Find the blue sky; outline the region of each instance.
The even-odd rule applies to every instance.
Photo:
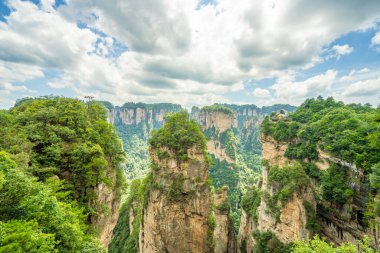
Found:
[[[319,1],[315,2],[296,0],[269,1],[243,0],[237,5],[233,0],[187,0],[148,0],[144,1],[126,0],[72,0],[67,2],[50,0],[34,1],[7,0],[0,2],[0,108],[10,108],[18,98],[29,96],[58,95],[83,98],[86,94],[118,105],[128,101],[180,103],[185,106],[212,104],[216,102],[243,103],[266,105],[277,103],[287,103],[298,105],[308,97],[331,96],[349,103],[370,103],[377,106],[380,100],[380,2],[376,0]]]

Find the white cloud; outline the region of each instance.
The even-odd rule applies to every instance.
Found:
[[[252,94],[253,94],[254,97],[259,98],[266,98],[270,97],[270,91],[266,89],[256,88],[255,88]]]
[[[350,84],[347,88],[343,93],[344,96],[353,97],[359,97],[366,96],[364,97],[373,96],[379,96],[380,94],[380,75],[377,79],[373,79],[362,81],[360,81]]]
[[[332,48],[338,56],[347,55],[353,52],[354,49],[348,45],[346,44],[344,45],[336,45],[332,47],[334,48]]]
[[[91,94],[100,99],[108,99],[120,104],[128,100],[151,102],[157,101],[178,102],[188,105],[194,103],[227,102],[223,94],[244,90],[243,81],[268,77],[281,77],[273,87],[277,99],[300,98],[328,90],[337,73],[333,71],[300,82],[295,81],[295,72],[312,66],[319,61],[322,47],[344,34],[353,30],[370,27],[375,18],[380,15],[380,6],[377,0],[368,0],[365,6],[359,0],[306,2],[299,0],[289,0],[266,2],[258,0],[241,0],[238,5],[234,0],[220,0],[214,5],[208,5],[197,9],[199,0],[149,0],[145,1],[125,0],[71,0],[57,10],[52,7],[55,1],[45,0],[38,6],[26,1],[8,0],[12,11],[6,22],[0,22],[0,61],[29,66],[33,72],[27,80],[43,75],[43,70],[58,70],[60,75],[50,80],[48,85],[53,88],[70,88],[80,95]],[[332,48],[337,55],[346,55],[354,50],[348,45],[337,45]],[[8,72],[4,79],[9,83],[16,81],[17,73]],[[114,54],[119,44],[130,50]],[[265,96],[263,89],[255,95]],[[84,24],[88,28],[78,27],[77,23]]]
[[[276,98],[285,99],[290,102],[294,103],[298,103],[302,101],[308,97],[314,97],[326,93],[329,89],[335,80],[338,71],[332,70],[328,70],[323,74],[317,75],[309,78],[303,81],[295,81],[296,77],[294,73],[291,73],[280,78],[277,81],[271,88],[275,91]]]
[[[371,40],[371,45],[373,46],[380,45],[380,32],[377,32],[373,38]]]

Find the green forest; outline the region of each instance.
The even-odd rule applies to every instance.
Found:
[[[320,232],[322,219],[318,218],[318,213],[328,213],[334,217],[348,216],[358,224],[360,231],[377,231],[380,214],[380,186],[379,182],[380,152],[380,109],[371,107],[370,105],[346,104],[336,101],[330,97],[326,99],[319,97],[315,99],[307,99],[296,111],[285,116],[275,113],[265,117],[261,126],[261,131],[264,136],[269,136],[279,143],[287,144],[285,155],[289,160],[289,164],[282,168],[270,167],[267,161],[263,160],[263,166],[269,171],[268,182],[274,187],[274,193],[270,195],[255,188],[250,189],[243,198],[242,206],[245,211],[257,219],[258,199],[263,198],[278,222],[281,208],[291,197],[295,193],[305,192],[308,188],[313,190],[314,197],[317,201],[317,211],[309,202],[304,201],[303,205],[307,211],[307,228],[315,234]],[[309,242],[297,242],[293,248],[293,252],[320,252],[320,250],[328,252],[356,252],[356,246],[349,244],[336,248],[320,239],[320,237],[316,237]],[[329,155],[334,162],[324,170],[317,168],[321,151]],[[360,252],[374,252],[370,247],[369,239],[365,237],[363,242],[358,243],[362,248]],[[269,246],[265,242],[263,247]]]
[[[164,158],[170,155],[164,148],[171,150],[179,162],[188,160],[187,150],[195,145],[200,148],[209,167],[209,185],[217,191],[227,185],[229,202],[225,204],[235,226],[235,234],[239,230],[241,208],[257,222],[259,205],[263,199],[273,215],[279,223],[280,211],[294,193],[301,193],[312,186],[319,206],[317,211],[307,200],[303,202],[307,215],[307,227],[315,236],[308,241],[299,241],[289,244],[281,243],[272,232],[255,231],[252,235],[256,239],[255,252],[356,252],[356,246],[346,243],[337,248],[318,235],[321,229],[318,216],[320,210],[337,214],[345,206],[355,204],[356,210],[351,210],[352,216],[363,229],[377,227],[376,221],[380,216],[380,110],[367,105],[345,104],[330,98],[307,99],[296,111],[287,113],[280,110],[266,115],[249,115],[237,114],[237,127],[218,134],[213,127],[202,132],[197,122],[177,105],[165,104],[154,105],[127,103],[122,107],[130,109],[143,108],[157,112],[168,112],[163,122],[143,120],[137,125],[125,125],[118,116],[113,125],[108,122],[109,113],[116,107],[107,102],[85,101],[61,97],[41,97],[21,99],[10,110],[0,110],[0,209],[0,252],[118,252],[137,252],[143,209],[147,204],[150,189],[158,186],[153,183],[153,172],[160,168],[150,162],[149,149],[157,151],[157,157]],[[100,218],[109,217],[111,211],[106,203],[99,198],[99,186],[115,193],[113,201],[120,204],[119,217],[108,250],[98,241],[102,228],[96,225]],[[284,155],[292,162],[282,168],[270,166],[266,160],[261,161],[261,149],[260,134],[267,136],[278,142],[288,144]],[[217,140],[234,163],[218,159],[207,152],[207,141],[211,139]],[[322,151],[347,163],[330,165],[326,170],[318,170],[319,155]],[[261,167],[268,168],[268,182],[276,186],[272,196],[259,190]],[[230,115],[236,114],[241,109],[233,105],[213,105],[198,110],[221,112]],[[358,243],[362,252],[372,252],[370,239],[366,237]],[[181,182],[179,178],[167,197],[173,201],[177,199]],[[131,208],[136,216],[132,223],[133,231],[128,227]],[[362,172],[361,177],[353,175],[352,168]],[[244,241],[241,246],[243,251],[246,246]],[[129,178],[127,187],[125,176]],[[247,110],[254,107],[241,107]]]
[[[99,217],[111,211],[97,198],[96,188],[101,184],[116,192],[116,201],[119,201],[125,186],[121,164],[124,159],[124,154],[120,140],[112,125],[107,123],[107,117],[106,110],[103,105],[92,101],[85,103],[76,99],[56,97],[41,98],[20,100],[12,109],[0,111],[0,151],[0,252],[105,252],[98,239],[98,228],[92,223]]]

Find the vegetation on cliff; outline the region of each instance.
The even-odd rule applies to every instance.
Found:
[[[151,147],[157,150],[164,148],[167,148],[174,152],[175,156],[183,160],[187,160],[188,156],[187,154],[188,150],[194,146],[196,146],[204,153],[205,157],[208,157],[207,151],[206,140],[204,135],[194,120],[191,120],[189,114],[185,112],[181,112],[170,115],[167,119],[163,127],[157,130],[153,130],[151,133],[151,137],[149,141]]]
[[[202,107],[202,111],[209,112],[221,112],[228,115],[232,115],[234,113],[233,110],[225,106],[217,104],[213,104],[215,105],[207,106]]]
[[[150,171],[143,180],[137,178],[131,182],[130,189],[127,199],[122,206],[118,222],[114,230],[112,240],[109,249],[109,253],[129,252],[134,253],[139,251],[139,234],[143,219],[143,210],[149,203],[149,194],[152,189],[164,190],[166,198],[169,203],[181,201],[183,196],[183,186],[185,178],[182,174],[176,176],[172,176],[170,185],[166,190],[154,180],[157,175],[160,171],[160,165],[152,161],[150,167]],[[163,127],[157,130],[153,130],[149,140],[150,148],[156,151],[159,159],[165,159],[172,155],[175,160],[183,162],[189,160],[188,151],[196,146],[202,152],[206,163],[209,163],[209,156],[206,149],[206,140],[202,132],[199,128],[195,121],[190,119],[189,115],[185,111],[167,115]],[[210,217],[209,222],[210,237],[206,238],[212,247],[212,233],[215,226]],[[209,187],[208,181],[204,184]]]
[[[178,112],[183,109],[180,105],[168,103],[156,103],[154,104],[138,103],[129,102],[120,107],[114,107],[108,103],[103,102],[110,112],[113,108],[115,115],[114,121],[113,123],[115,126],[119,135],[123,142],[123,146],[126,153],[125,168],[128,180],[131,181],[137,178],[143,178],[148,172],[150,160],[149,151],[149,145],[148,141],[151,130],[161,128],[164,122],[160,120],[162,116],[168,113]],[[134,116],[138,108],[145,113],[141,114],[145,116],[138,123],[135,118],[132,120],[131,124],[126,124],[123,120],[122,116],[120,112],[128,111],[132,110]]]
[[[315,235],[314,238],[308,241],[297,241],[293,247],[291,253],[318,253],[322,252],[329,253],[358,253],[356,252],[365,253],[375,253],[376,251],[371,248],[370,241],[368,237],[366,237],[361,241],[358,242],[358,246],[351,243],[345,243],[337,247],[332,243],[328,243],[323,239],[322,239],[317,235]]]
[[[345,205],[355,203],[355,210],[348,211],[355,221],[364,229],[368,228],[379,229],[376,221],[380,216],[380,186],[379,182],[380,152],[380,109],[368,105],[352,104],[345,105],[341,102],[337,102],[332,98],[323,99],[319,97],[315,99],[308,99],[293,113],[283,116],[274,114],[270,117],[266,117],[262,124],[262,134],[271,136],[275,140],[279,142],[286,142],[288,146],[285,155],[289,159],[296,160],[300,163],[300,167],[308,177],[315,180],[316,186],[309,184],[311,188],[316,187],[316,193],[322,193],[316,197],[319,205],[331,213],[334,208],[342,210]],[[315,220],[315,211],[310,204],[303,203],[308,212],[308,228],[314,232],[318,231],[319,226]],[[320,171],[317,166],[320,161],[322,151],[324,156],[329,162],[329,168]],[[282,190],[276,189],[274,195],[282,196]],[[287,179],[287,185],[292,181]],[[269,175],[269,182],[273,176]]]
[[[96,189],[100,183],[115,191],[117,202],[123,188],[123,178],[120,163],[123,159],[123,151],[115,130],[106,122],[106,110],[101,104],[94,102],[84,103],[75,99],[56,97],[27,99],[18,102],[14,108],[0,111],[0,121],[2,126],[0,133],[0,183],[0,252],[103,252],[95,238],[98,231],[94,231],[89,225],[92,219],[111,211],[102,202],[98,201]]]
[[[144,207],[144,203],[146,203],[150,186],[151,186],[152,175],[150,172],[149,175],[142,180],[138,179],[133,180],[130,185],[130,189],[127,200],[123,204],[120,210],[119,217],[118,221],[113,232],[113,237],[111,242],[109,246],[109,253],[122,253],[126,252],[131,253],[137,253],[139,249],[139,235],[140,227],[142,220],[142,210]]]

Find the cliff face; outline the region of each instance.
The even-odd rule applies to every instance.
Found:
[[[152,161],[158,166],[158,170],[153,171],[153,186],[150,190],[146,208],[143,211],[143,221],[140,230],[139,242],[141,253],[160,252],[212,252],[212,246],[209,242],[208,233],[209,227],[208,220],[211,213],[211,196],[210,187],[207,182],[208,176],[208,167],[202,152],[196,148],[188,149],[189,161],[181,162],[173,158],[159,159],[155,150],[151,150]]]
[[[92,218],[91,222],[97,231],[99,231],[99,236],[101,244],[107,247],[112,239],[112,233],[115,226],[117,222],[118,218],[120,203],[120,197],[117,197],[115,191],[104,184],[99,184],[96,189],[95,194],[96,192],[98,203],[99,203],[108,209],[109,212],[103,213],[99,216]],[[113,182],[115,183],[116,178],[113,176]]]
[[[182,109],[180,105],[172,104],[148,104],[138,103],[136,104],[132,103],[128,103],[120,107],[114,107],[109,109],[108,122],[117,125],[134,126],[138,126],[142,123],[149,129],[144,129],[149,133],[150,129],[161,127],[164,121],[164,114],[171,112],[177,112]]]
[[[254,215],[243,210],[238,237],[238,244],[239,252],[252,252],[253,248],[256,243],[255,239],[252,235],[255,231],[262,232],[269,231],[275,235],[277,239],[284,243],[290,243],[296,240],[303,240],[310,239],[314,233],[318,233],[337,245],[349,242],[356,244],[358,240],[362,240],[366,235],[370,238],[375,246],[378,241],[379,235],[378,229],[365,229],[360,223],[359,219],[363,216],[363,199],[359,196],[365,196],[364,191],[366,190],[362,183],[363,181],[363,172],[353,164],[333,156],[321,150],[317,152],[318,157],[315,162],[305,161],[304,162],[315,164],[317,169],[324,171],[331,166],[338,165],[347,169],[349,174],[349,184],[356,193],[352,201],[347,203],[343,207],[339,207],[321,198],[317,201],[315,195],[322,193],[317,181],[311,180],[308,186],[297,192],[293,192],[291,196],[281,207],[277,219],[270,207],[271,203],[271,199],[278,191],[278,185],[268,179],[271,168],[278,167],[284,170],[292,166],[294,161],[287,158],[285,154],[289,144],[285,142],[280,142],[275,140],[270,136],[262,136],[261,141],[262,141],[264,165],[262,169],[262,179],[259,185],[259,189],[261,196],[261,200],[258,205],[255,213],[256,219]],[[314,225],[319,228],[315,230],[309,226],[312,218]]]
[[[214,252],[219,253],[233,253],[237,251],[237,242],[235,237],[234,226],[232,221],[230,217],[230,213],[229,202],[227,196],[228,187],[224,187],[216,191],[214,198],[214,205],[216,209],[215,211],[216,225],[214,232],[215,243]]]
[[[203,129],[207,129],[214,128],[217,132],[221,133],[229,129],[238,127],[237,126],[237,121],[234,115],[235,114],[228,114],[224,112],[218,111],[211,111],[201,110],[200,114],[199,115],[199,122]]]
[[[255,232],[270,232],[280,241],[286,244],[298,240],[308,239],[310,234],[307,228],[307,211],[303,203],[306,199],[315,209],[316,203],[311,188],[304,189],[300,192],[292,193],[288,200],[282,206],[275,206],[276,209],[279,209],[277,215],[270,206],[276,204],[271,200],[276,193],[278,187],[275,182],[270,182],[268,178],[269,171],[271,167],[278,166],[280,169],[289,163],[288,159],[284,156],[288,144],[275,141],[271,136],[262,136],[263,155],[263,159],[267,164],[262,169],[262,179],[259,190],[262,197],[257,207],[255,214],[257,218],[253,220],[253,213],[248,213],[243,210],[241,220],[238,238],[240,252],[251,252],[256,242],[252,234]]]
[[[207,146],[209,153],[213,155],[218,159],[231,163],[235,162],[235,156],[228,153],[227,148],[221,137],[223,133],[227,131],[231,131],[233,128],[237,128],[237,122],[236,118],[234,114],[228,114],[223,112],[217,111],[211,111],[201,110],[196,119],[201,126],[203,131],[208,134],[209,140],[208,138]],[[235,149],[234,145],[229,148]]]
[[[318,221],[321,227],[321,233],[329,240],[337,244],[349,242],[355,243],[367,236],[371,239],[373,243],[377,245],[380,237],[379,223],[379,219],[377,219],[377,224],[372,229],[363,227],[360,220],[363,219],[365,210],[365,197],[367,193],[367,187],[363,184],[364,180],[364,172],[354,164],[339,158],[333,156],[328,153],[318,149],[318,162],[315,163],[319,169],[324,170],[330,166],[336,164],[348,170],[349,184],[355,193],[351,202],[347,203],[341,208],[337,209],[335,205],[327,201],[322,201],[318,204],[317,209]]]

